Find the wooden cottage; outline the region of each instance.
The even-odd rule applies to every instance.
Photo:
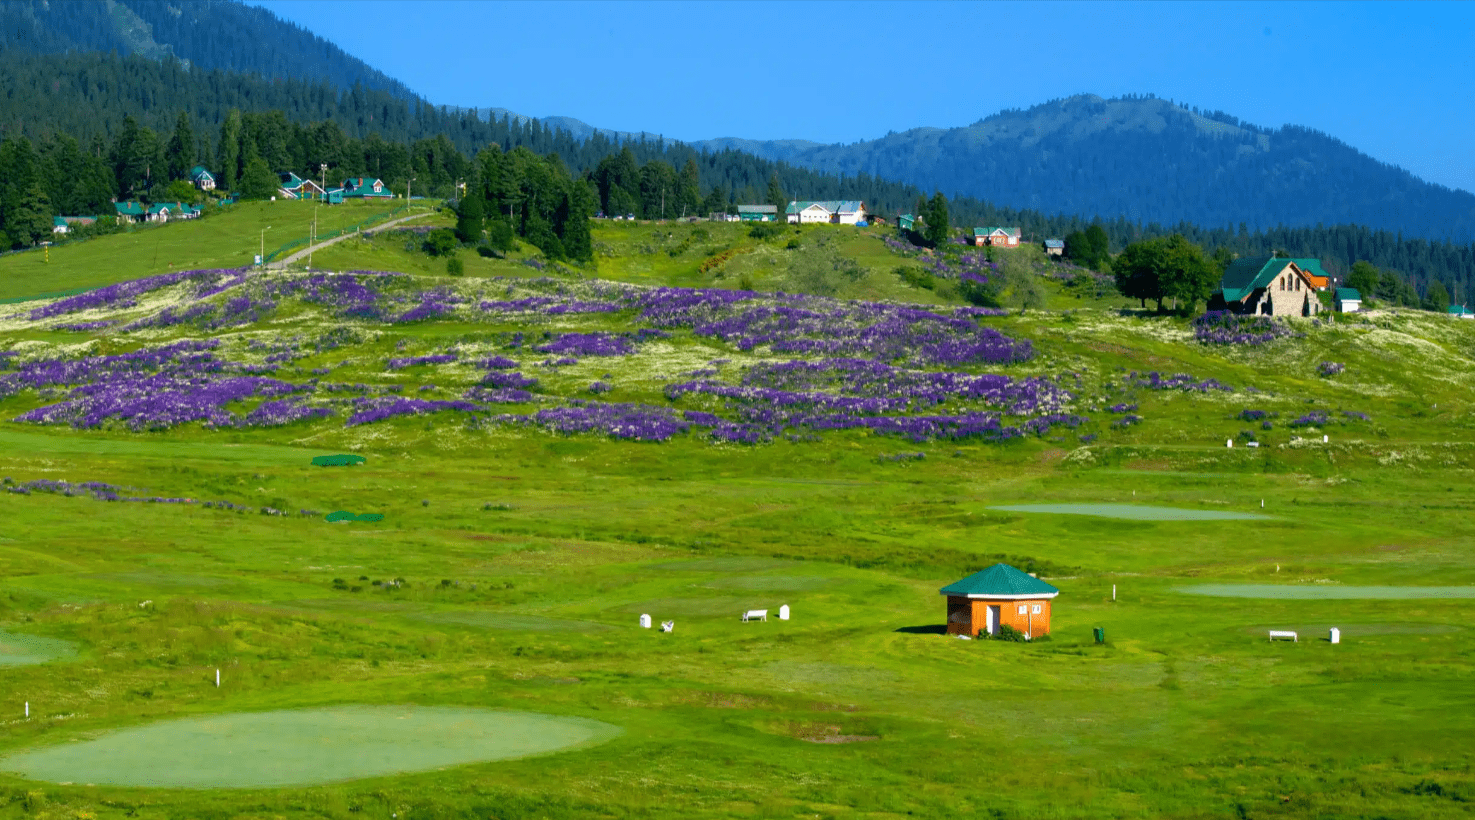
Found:
[[[1359,311],[1361,307],[1362,297],[1358,289],[1340,287],[1335,289],[1335,302],[1337,311],[1346,313]]]
[[[1236,259],[1226,268],[1219,287],[1209,301],[1209,310],[1227,310],[1240,314],[1275,316],[1314,316],[1321,312],[1322,304],[1316,293],[1316,286],[1308,273],[1291,258],[1262,256]]]
[[[1001,626],[1007,625],[1032,638],[1050,633],[1051,601],[1060,593],[1057,588],[1012,566],[999,563],[942,588],[939,593],[947,597],[947,633],[974,636],[981,634],[998,635]]]
[[[1045,253],[1049,256],[1053,256],[1058,257],[1063,256],[1064,248],[1064,243],[1062,239],[1045,239],[1043,245]]]

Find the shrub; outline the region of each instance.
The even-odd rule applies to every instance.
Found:
[[[1024,633],[1009,625],[1005,624],[1000,624],[997,634],[990,637],[994,640],[1010,642],[1028,642],[1029,640]]]
[[[516,247],[515,235],[511,225],[504,219],[499,218],[490,220],[487,224],[488,241],[491,248],[503,252],[510,252]]]
[[[477,254],[484,258],[501,258],[501,255],[495,249],[488,245],[479,245],[476,249]]]
[[[432,256],[445,256],[454,252],[458,244],[454,231],[447,228],[441,228],[430,232],[424,242],[424,250]]]
[[[923,269],[909,266],[897,266],[893,272],[907,284],[914,287],[929,290],[935,290],[937,286],[937,280]]]
[[[463,276],[465,271],[464,263],[460,258],[453,256],[447,259],[446,269],[448,274],[452,276]]]
[[[749,231],[749,236],[757,239],[764,240],[776,237],[780,235],[784,232],[784,227],[779,223],[760,223],[753,224]]]

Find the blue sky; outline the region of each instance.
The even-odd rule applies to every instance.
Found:
[[[253,0],[257,4],[332,41],[436,103],[509,109],[533,116],[566,115],[609,129],[652,132],[687,140],[726,136],[853,142],[919,126],[966,126],[1003,108],[1021,108],[1081,92],[1110,96],[1145,93],[1227,113],[1260,125],[1298,124],[1326,132],[1385,162],[1399,165],[1430,181],[1475,192],[1475,3],[1362,3],[816,2],[506,2],[452,0]]]

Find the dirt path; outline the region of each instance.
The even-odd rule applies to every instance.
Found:
[[[359,232],[340,235],[318,243],[296,252],[280,260],[268,264],[266,269],[283,269],[306,257],[313,252],[327,247],[351,237],[358,236]],[[369,235],[386,229],[404,222],[432,215],[434,210],[403,217],[363,230],[362,235]]]

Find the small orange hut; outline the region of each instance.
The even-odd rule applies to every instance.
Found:
[[[1002,625],[1007,625],[1032,638],[1050,633],[1051,602],[1059,593],[1059,589],[1010,565],[999,563],[942,588],[939,593],[948,597],[947,633],[975,636],[981,633],[997,635]]]

